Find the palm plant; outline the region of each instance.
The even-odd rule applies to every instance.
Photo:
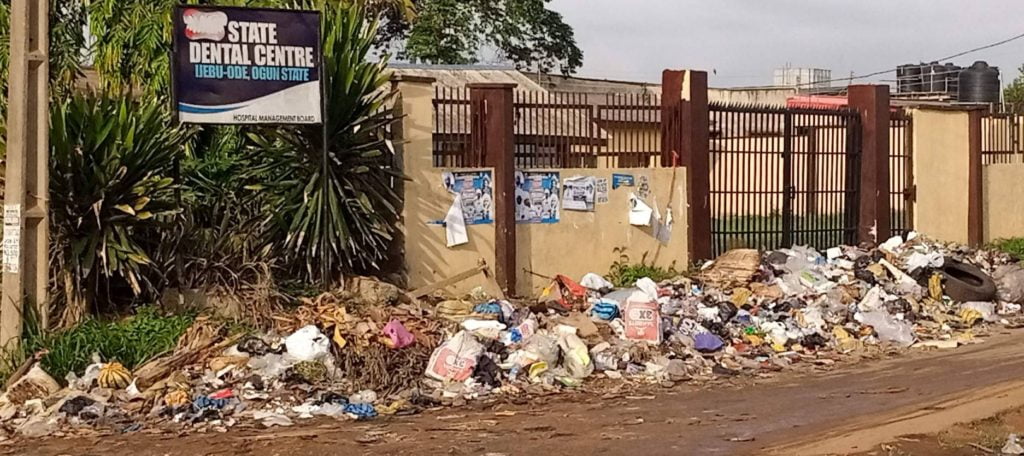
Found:
[[[378,23],[368,20],[361,4],[332,4],[323,5],[324,19],[323,49],[325,57],[322,79],[327,103],[325,128],[318,126],[266,129],[250,136],[254,152],[263,154],[264,164],[254,170],[269,177],[266,187],[270,207],[268,211],[271,235],[287,263],[296,265],[310,278],[318,278],[326,282],[337,279],[336,271],[356,268],[373,269],[385,258],[395,227],[399,198],[391,185],[398,174],[388,168],[394,153],[386,136],[388,126],[395,121],[389,106],[393,94],[388,89],[389,75],[386,71],[387,56],[375,62],[369,59]],[[325,167],[322,147],[324,129],[327,135],[328,153]]]
[[[178,211],[175,196],[175,182],[169,177],[175,155],[179,153],[184,136],[183,131],[172,127],[163,102],[157,99],[135,100],[121,96],[79,94],[53,107],[51,135],[51,228],[54,242],[53,261],[67,303],[62,320],[65,327],[79,321],[99,290],[108,289],[112,280],[123,280],[136,296],[149,286],[145,273],[151,262],[145,239],[155,239],[153,229]]]

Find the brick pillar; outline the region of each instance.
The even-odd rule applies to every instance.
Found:
[[[663,160],[677,148],[682,151],[672,166],[686,166],[688,210],[687,214],[688,228],[688,255],[690,260],[710,259],[712,252],[710,194],[709,115],[707,73],[702,71],[675,71],[667,70],[663,73],[662,118],[672,110],[673,104],[678,103],[677,112],[681,112],[679,125],[676,130],[670,122],[663,122],[663,130],[666,124],[672,132],[667,136],[674,141],[664,141],[666,150],[663,154]],[[672,120],[671,115],[666,121]]]
[[[495,240],[495,275],[499,285],[508,296],[516,296],[516,238],[514,173],[515,169],[514,146],[514,105],[513,90],[517,84],[469,84],[472,114],[473,131],[482,133],[475,136],[483,140],[481,152],[484,158],[484,165],[494,168]]]
[[[889,185],[889,137],[890,115],[889,85],[851,85],[848,90],[849,96],[849,106],[860,114],[861,128],[861,154],[859,218],[857,229],[857,242],[881,243],[891,237]]]
[[[968,219],[967,236],[969,246],[980,247],[984,242],[983,202],[982,149],[982,122],[984,111],[979,109],[969,110],[968,117],[969,121],[968,130],[969,156],[968,165]]]

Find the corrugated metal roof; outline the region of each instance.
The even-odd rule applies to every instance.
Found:
[[[389,66],[395,75],[402,75],[435,78],[435,86],[461,88],[474,83],[513,83],[517,85],[517,90],[522,90],[534,92],[547,92],[545,89],[521,72],[511,68],[494,67],[456,66],[433,66],[403,65],[399,64]]]

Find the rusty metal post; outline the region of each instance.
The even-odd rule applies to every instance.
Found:
[[[859,196],[859,223],[857,229],[857,242],[881,243],[891,236],[890,212],[889,141],[890,112],[889,85],[851,85],[848,90],[850,107],[859,113],[861,120],[861,166]]]
[[[685,71],[665,70],[662,77],[661,121],[661,167],[668,167],[681,166],[683,146],[683,133],[682,112],[684,102],[682,96]]]
[[[666,70],[663,74],[663,103],[674,102],[676,98],[686,99],[680,104],[682,125],[679,130],[681,137],[680,144],[682,151],[678,165],[686,166],[688,209],[688,251],[690,260],[709,259],[712,255],[712,245],[710,199],[709,103],[708,96],[707,73],[703,71],[690,71],[682,72]]]
[[[515,183],[514,126],[514,89],[517,84],[469,84],[472,110],[483,111],[470,114],[474,122],[483,124],[473,126],[473,131],[482,131],[484,142],[483,148],[484,165],[494,168],[495,240],[495,275],[499,285],[508,296],[516,296],[516,258]]]
[[[9,90],[7,118],[7,161],[4,210],[3,298],[0,304],[0,346],[8,350],[16,348],[22,333],[25,302],[35,306],[41,326],[47,327],[48,247],[48,154],[49,145],[48,28],[48,0],[13,0],[11,4]]]
[[[979,109],[974,109],[969,112],[968,142],[969,146],[968,179],[968,225],[967,230],[968,242],[970,246],[977,247],[984,243],[983,198],[983,180],[982,133],[982,122],[984,111]]]

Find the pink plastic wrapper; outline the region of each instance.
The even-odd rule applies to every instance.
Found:
[[[414,335],[408,331],[400,321],[396,319],[392,319],[383,329],[383,333],[389,337],[391,341],[392,348],[398,349],[406,347],[413,344],[415,340]]]

